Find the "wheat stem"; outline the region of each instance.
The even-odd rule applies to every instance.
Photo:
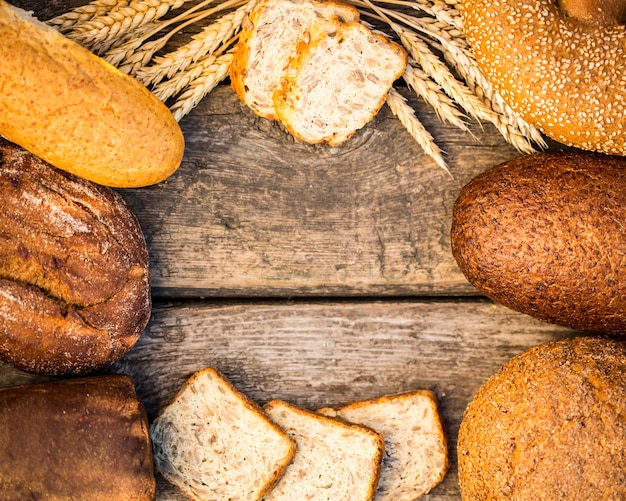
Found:
[[[392,112],[400,121],[428,156],[434,160],[436,164],[452,177],[449,169],[443,157],[443,153],[435,142],[432,136],[423,125],[416,116],[412,107],[407,103],[405,98],[394,89],[392,88],[387,97],[386,102]]]

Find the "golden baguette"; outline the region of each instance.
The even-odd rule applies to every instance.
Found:
[[[151,185],[168,178],[179,167],[184,151],[184,138],[181,130],[168,108],[140,83],[33,17],[29,13],[0,1],[0,134],[57,167],[94,182],[112,187],[129,188]]]

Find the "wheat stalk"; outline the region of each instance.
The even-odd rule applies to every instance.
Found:
[[[154,85],[167,78],[171,78],[177,73],[186,69],[189,65],[208,54],[212,53],[221,45],[231,38],[240,28],[245,17],[254,6],[255,0],[250,0],[236,10],[222,16],[213,23],[206,27],[199,33],[193,36],[190,42],[163,56],[155,58],[153,65],[143,68],[137,72],[137,78],[145,85]]]
[[[428,156],[432,158],[438,166],[444,170],[452,177],[449,169],[443,157],[443,154],[431,135],[416,116],[413,108],[409,105],[404,97],[394,89],[391,89],[387,97],[386,102],[392,112],[400,121]]]
[[[187,88],[170,108],[176,120],[179,121],[186,115],[209,93],[222,81],[228,76],[234,50],[230,49],[229,51],[216,57],[212,55],[207,57],[206,63],[202,59],[196,63],[202,66],[202,70],[197,78],[191,81]]]
[[[455,105],[453,100],[446,95],[438,84],[429,78],[429,76],[420,69],[414,66],[410,60],[403,75],[403,79],[412,90],[429,105],[431,106],[441,121],[448,123],[466,132],[469,132],[469,128],[464,120],[464,116]]]

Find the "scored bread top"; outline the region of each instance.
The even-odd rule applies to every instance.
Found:
[[[351,22],[333,26],[317,26],[309,40],[302,40],[298,48],[298,55],[292,59],[279,89],[274,94],[274,107],[279,118],[290,132],[298,139],[311,143],[326,142],[333,146],[345,141],[372,119],[383,105],[394,81],[402,75],[406,67],[407,55],[403,48],[357,22]]]
[[[264,409],[273,420],[284,429],[296,443],[297,451],[292,462],[275,488],[264,497],[264,501],[324,500],[343,501],[365,501],[373,499],[380,473],[380,466],[384,450],[384,439],[380,434],[366,427],[323,416],[282,401],[274,400],[265,405]]]
[[[339,407],[318,409],[318,412],[324,415],[342,418],[349,422],[363,424],[382,434],[385,439],[385,456],[383,460],[380,479],[376,497],[376,501],[411,501],[427,493],[444,478],[449,466],[447,442],[434,393],[427,390],[417,390],[409,392],[350,403]]]
[[[169,482],[177,486],[192,499],[222,499],[257,500],[279,480],[295,453],[295,446],[286,433],[270,420],[259,406],[237,390],[220,371],[209,368],[197,372],[191,377],[153,422],[151,432],[156,467]]]
[[[231,83],[241,100],[249,106],[257,115],[271,119],[276,119],[273,102],[274,91],[279,87],[285,68],[296,53],[299,40],[307,37],[306,33],[316,23],[354,22],[359,20],[359,11],[352,6],[332,1],[323,2],[310,0],[262,0],[249,16],[249,22],[244,24],[231,66]]]

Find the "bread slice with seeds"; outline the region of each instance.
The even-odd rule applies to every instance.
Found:
[[[297,445],[297,451],[292,463],[288,467],[285,474],[273,490],[264,497],[263,501],[325,500],[340,501],[367,501],[373,499],[378,481],[382,457],[384,453],[384,440],[381,435],[366,427],[323,416],[282,401],[274,400],[265,405],[264,409],[273,420],[287,432]]]
[[[351,137],[377,114],[384,103],[393,83],[405,72],[407,57],[405,50],[382,35],[374,33],[361,23],[351,22],[337,25],[316,25],[308,42],[303,40],[285,72],[281,87],[274,94],[274,108],[279,119],[295,137],[309,143],[327,143],[334,147]]]
[[[244,23],[230,69],[231,85],[242,101],[248,105],[257,115],[272,119],[276,118],[272,99],[275,90],[279,87],[285,68],[296,53],[299,41],[307,38],[309,29],[315,24],[335,26],[339,22],[354,22],[359,20],[359,12],[354,6],[333,1],[297,0],[261,0]]]
[[[449,467],[447,441],[438,408],[436,397],[433,392],[426,390],[418,390],[404,393],[355,402],[340,407],[318,409],[319,413],[328,416],[339,417],[349,422],[363,424],[382,434],[385,438],[385,456],[382,463],[381,475],[376,496],[376,501],[411,501],[425,494],[442,481]]]
[[[210,500],[217,499],[258,500],[277,483],[295,454],[295,445],[285,432],[270,420],[260,407],[237,390],[224,375],[214,369],[206,368],[194,374],[155,419],[151,426],[151,433],[156,467],[166,479],[194,500]]]

